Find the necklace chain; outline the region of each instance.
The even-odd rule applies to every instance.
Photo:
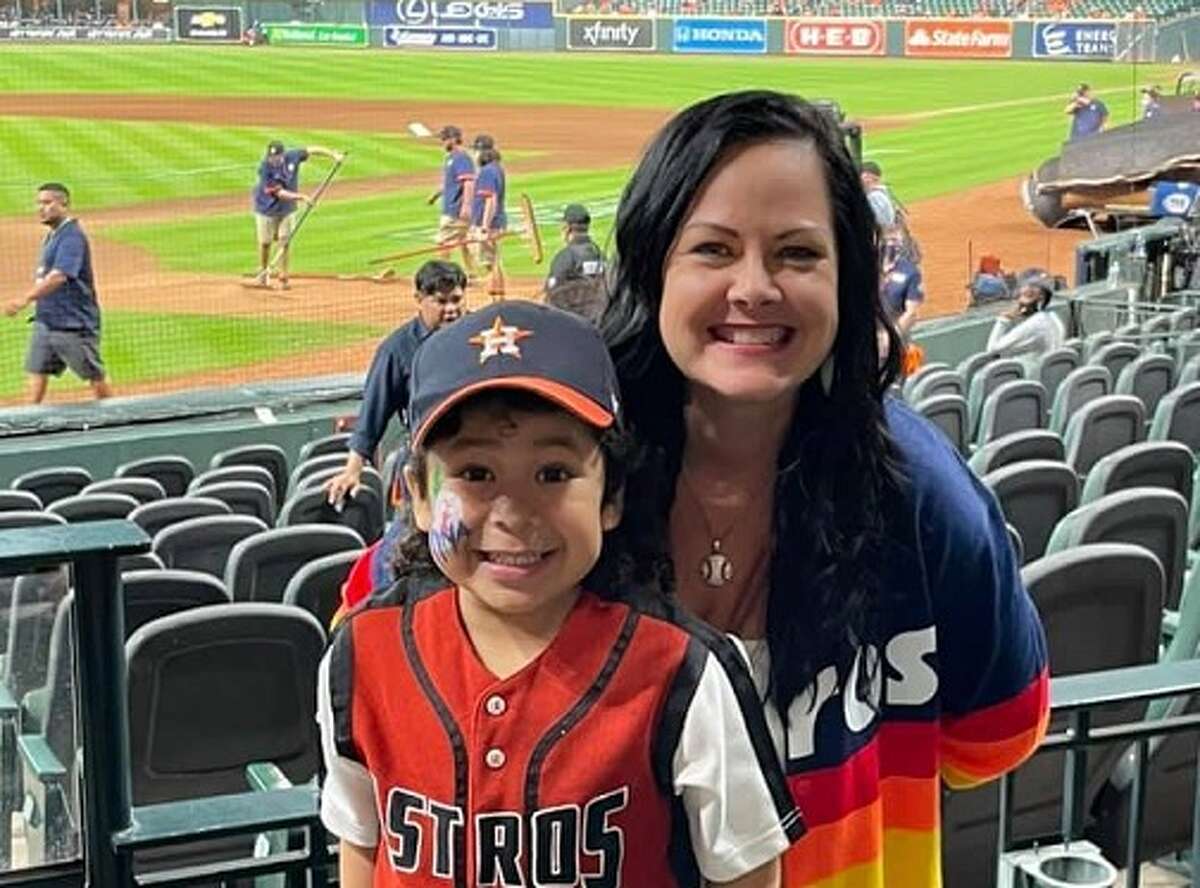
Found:
[[[725,530],[719,534],[715,533],[707,510],[703,501],[689,480],[686,470],[681,468],[679,475],[680,481],[696,504],[711,542],[709,550],[701,559],[698,566],[699,575],[706,585],[716,588],[723,587],[734,579],[734,565],[731,559],[722,549],[723,540],[731,533],[752,502],[753,498],[739,510],[736,516]]]

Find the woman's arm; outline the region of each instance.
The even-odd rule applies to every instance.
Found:
[[[343,839],[339,846],[339,875],[340,885],[344,888],[372,888],[376,847],[369,848],[356,845]]]

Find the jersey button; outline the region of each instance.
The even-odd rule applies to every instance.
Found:
[[[494,770],[497,770],[503,767],[506,761],[506,755],[500,748],[492,748],[487,751],[485,755],[485,762],[488,767]]]
[[[503,697],[496,695],[492,695],[485,701],[485,708],[488,714],[495,716],[500,716],[507,710],[507,704]]]

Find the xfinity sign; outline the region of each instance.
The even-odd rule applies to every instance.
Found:
[[[692,53],[758,54],[766,53],[767,39],[766,21],[758,19],[686,19],[677,19],[673,27],[673,48],[675,52]]]
[[[628,17],[614,18],[595,18],[573,17],[568,19],[567,38],[567,48],[573,50],[612,51],[652,51],[656,46],[655,23],[653,19]]]

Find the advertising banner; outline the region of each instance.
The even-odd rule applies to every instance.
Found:
[[[418,49],[484,50],[495,50],[497,46],[497,31],[493,29],[469,28],[421,28],[397,26],[388,26],[383,31],[384,47]]]
[[[98,27],[78,26],[0,25],[0,41],[21,42],[72,42],[135,43],[169,42],[173,32],[167,27]]]
[[[610,18],[570,17],[568,21],[567,36],[567,49],[572,50],[601,51],[652,51],[657,45],[654,19],[648,18],[628,17]]]
[[[501,28],[550,29],[554,28],[553,3],[530,0],[370,0],[367,4],[367,23],[373,26],[399,26],[430,28],[452,27],[457,28]]]
[[[880,56],[886,52],[886,26],[883,20],[825,19],[792,19],[785,22],[785,52],[791,54]]]
[[[716,18],[680,18],[675,20],[672,30],[674,52],[686,53],[761,54],[767,51],[767,29],[765,20],[760,19]]]
[[[1008,58],[1013,55],[1012,20],[988,19],[910,19],[905,21],[904,55],[911,57],[948,58]]]
[[[339,46],[368,47],[368,32],[366,27],[361,25],[321,23],[264,23],[263,28],[270,44],[281,45],[308,44]]]
[[[1081,59],[1114,58],[1116,49],[1117,27],[1114,22],[1056,21],[1052,22],[1037,22],[1034,27],[1032,52],[1035,57],[1059,59]]]
[[[210,43],[239,42],[243,31],[242,16],[240,7],[220,6],[177,6],[174,11],[177,38],[181,41]]]

